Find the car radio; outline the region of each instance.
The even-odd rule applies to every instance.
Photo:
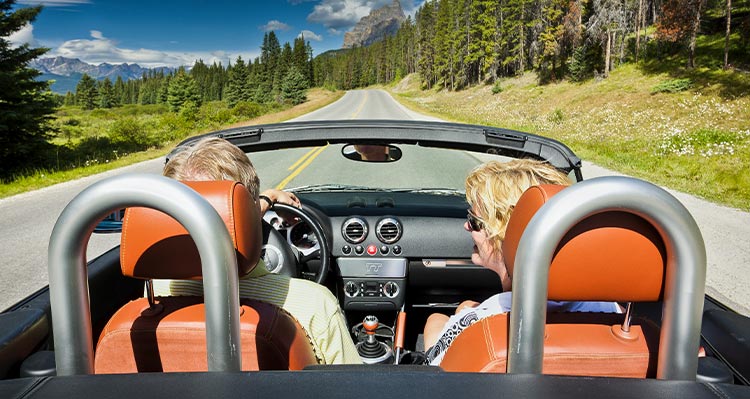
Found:
[[[344,309],[369,311],[384,310],[399,310],[403,304],[405,296],[407,262],[406,258],[338,258],[337,262],[340,274],[343,279]]]

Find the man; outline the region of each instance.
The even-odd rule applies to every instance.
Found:
[[[257,267],[246,276],[241,277],[239,283],[240,297],[261,300],[283,308],[298,320],[305,330],[312,344],[316,356],[321,364],[353,364],[362,362],[349,334],[343,314],[336,299],[328,289],[311,281],[269,273],[265,267]],[[262,216],[276,201],[297,207],[301,204],[294,194],[272,189],[259,193],[259,178],[247,155],[234,145],[221,138],[211,137],[199,141],[192,146],[178,153],[165,165],[163,173],[167,177],[187,181],[210,180],[229,180],[243,183],[259,207]],[[202,282],[178,280],[154,280],[154,295],[159,296],[203,295]]]

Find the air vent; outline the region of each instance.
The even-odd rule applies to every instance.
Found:
[[[342,234],[346,241],[355,244],[361,243],[366,237],[368,233],[368,227],[366,222],[362,219],[357,217],[347,219],[342,226]]]
[[[376,235],[380,241],[386,244],[392,244],[396,242],[401,238],[402,232],[402,228],[401,224],[397,219],[393,218],[384,218],[379,221],[376,227]]]

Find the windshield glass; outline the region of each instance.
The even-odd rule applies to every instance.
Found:
[[[506,161],[510,158],[464,151],[422,147],[414,145],[398,144],[403,156],[397,161],[384,163],[353,161],[343,156],[341,150],[344,145],[338,144],[321,147],[302,148],[257,152],[247,154],[259,172],[262,189],[273,188],[301,191],[324,191],[378,189],[399,189],[419,190],[426,189],[434,193],[454,193],[463,195],[465,178],[476,165],[491,159]]]

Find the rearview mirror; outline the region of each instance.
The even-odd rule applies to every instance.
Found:
[[[399,160],[402,155],[401,149],[393,145],[382,145],[360,144],[348,144],[342,148],[342,155],[346,158],[352,160],[366,162],[393,162]]]

